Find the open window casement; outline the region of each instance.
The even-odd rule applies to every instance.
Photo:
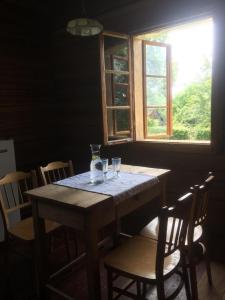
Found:
[[[123,34],[115,33],[103,32],[100,39],[101,69],[102,95],[103,120],[104,134],[104,144],[108,144],[132,141],[133,139],[133,110],[131,78],[131,51],[130,46],[131,44],[129,36]]]

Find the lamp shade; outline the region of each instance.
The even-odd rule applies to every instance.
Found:
[[[68,22],[66,31],[73,35],[82,36],[91,36],[99,34],[103,29],[103,27],[97,20],[86,18],[76,18],[78,19],[74,19]]]

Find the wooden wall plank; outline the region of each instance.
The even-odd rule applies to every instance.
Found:
[[[54,134],[53,128],[58,126],[54,118],[54,114],[53,103],[51,95],[51,87],[49,57],[49,37],[45,30],[45,21],[40,15],[29,9],[13,4],[1,3],[0,6],[0,138],[14,138],[16,159],[18,169],[26,169],[33,168],[44,161],[52,160],[57,155],[57,151],[53,151],[56,143],[58,130],[56,129]]]

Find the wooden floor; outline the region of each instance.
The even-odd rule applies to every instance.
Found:
[[[32,270],[28,261],[21,257],[17,256],[12,260],[10,281],[9,286],[10,293],[8,298],[2,297],[1,289],[4,288],[2,283],[5,274],[1,274],[1,267],[0,270],[0,300],[29,300],[34,299],[34,292],[32,286],[32,279],[31,281]],[[213,285],[212,289],[208,284],[204,266],[202,263],[198,267],[198,280],[199,300],[225,300],[225,263],[213,261],[212,266]],[[65,274],[56,282],[56,286],[77,300],[88,300],[86,273],[84,266],[82,266],[77,270],[71,271]],[[62,248],[57,255],[57,253],[52,257],[51,266],[54,270],[65,262],[65,256],[61,254],[66,252]],[[101,265],[102,300],[107,300],[106,272],[102,264]],[[172,291],[173,287],[176,283],[176,279],[175,277],[166,284],[166,289],[169,294]],[[148,292],[148,299],[156,299],[156,292],[155,288],[150,288]],[[183,289],[176,299],[186,299],[185,291]],[[61,300],[62,298],[53,294],[48,299],[55,300]],[[119,300],[127,300],[127,297],[120,297]]]
[[[213,262],[212,265],[213,286],[214,287],[210,288],[207,281],[207,277],[205,271],[203,274],[201,278],[198,283],[199,295],[200,300],[225,300],[225,264],[222,264],[217,262]]]
[[[203,265],[199,265],[198,270],[198,282],[199,296],[199,300],[225,300],[225,264],[218,263],[216,262],[212,262],[213,287],[208,286],[207,277]],[[72,276],[74,280],[72,284],[72,279],[65,278],[64,284],[62,281],[60,285],[63,290],[67,292],[76,299],[83,300],[88,300],[86,286],[86,278],[84,270],[81,270],[77,273]],[[101,277],[102,287],[102,294],[103,300],[107,300],[107,291],[105,277],[105,272],[103,266],[101,270],[102,279]],[[148,292],[148,299],[157,299],[156,294],[155,288],[150,288]],[[174,277],[173,280],[167,283],[166,289],[169,294],[176,282]],[[180,293],[176,298],[177,299],[182,300],[186,299],[186,295],[184,289]],[[60,300],[59,296],[52,295],[51,298],[53,300]],[[119,298],[121,300],[127,300],[128,298],[124,296]]]

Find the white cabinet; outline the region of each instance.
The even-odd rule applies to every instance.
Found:
[[[15,156],[14,145],[13,140],[0,140],[0,177],[1,177],[8,173],[16,170]],[[3,236],[3,225],[1,217],[0,219],[0,240],[2,240]],[[18,219],[19,216],[17,215],[13,215],[15,216],[12,216],[13,221],[17,219]]]
[[[13,140],[0,140],[0,177],[4,176],[6,173],[17,170],[16,169],[15,156]]]

